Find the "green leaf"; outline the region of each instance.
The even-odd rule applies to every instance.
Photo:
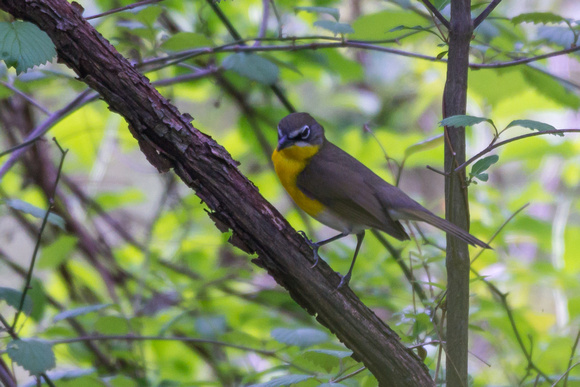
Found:
[[[34,278],[31,282],[30,288],[27,294],[27,298],[29,295],[32,302],[32,310],[30,316],[33,320],[38,322],[43,318],[47,303],[47,298],[42,282],[38,279]]]
[[[286,375],[281,377],[273,379],[267,382],[258,384],[251,385],[248,387],[271,387],[288,386],[294,384],[313,378],[313,376],[309,375]]]
[[[225,333],[227,329],[227,325],[226,320],[224,316],[202,316],[195,319],[195,328],[198,333],[203,337],[208,338],[216,338]]]
[[[332,32],[336,35],[341,34],[354,33],[353,28],[349,24],[330,21],[328,20],[318,20],[312,25],[328,30]]]
[[[493,120],[482,117],[478,117],[466,115],[456,115],[454,116],[448,117],[444,119],[440,122],[440,126],[462,127],[467,126],[472,126],[478,124],[482,122],[488,122],[493,125]]]
[[[400,32],[396,31],[390,32],[390,30],[399,26],[415,26],[420,25],[425,26],[429,25],[423,17],[412,12],[403,11],[396,11],[388,10],[370,14],[364,15],[352,22],[352,27],[356,33],[349,35],[350,39],[366,40],[385,39],[390,39],[400,37]],[[419,38],[420,34],[417,34],[416,37],[411,37],[404,39],[407,41],[412,41]]]
[[[224,67],[252,80],[265,84],[271,85],[278,80],[279,68],[272,62],[256,54],[244,53],[235,53],[225,58],[222,63]]]
[[[67,259],[68,259],[78,243],[78,238],[70,235],[62,234],[53,242],[49,245],[42,248],[41,256],[38,262],[38,268],[45,269],[53,269],[59,266]]]
[[[277,341],[284,344],[305,347],[319,344],[328,340],[326,333],[312,328],[302,328],[294,329],[279,328],[272,330],[271,335]]]
[[[20,339],[11,341],[7,346],[7,352],[12,361],[18,364],[28,371],[33,375],[38,375],[46,371],[55,367],[55,357],[52,349],[52,345],[48,342],[43,340],[35,339],[29,338],[31,339]]]
[[[113,304],[99,304],[82,307],[77,308],[65,311],[58,314],[54,317],[53,322],[55,322],[69,318],[75,317],[93,312],[106,308]]]
[[[204,35],[199,33],[187,32],[179,32],[166,40],[161,44],[161,48],[172,51],[181,51],[193,48],[204,47],[209,47],[213,46],[213,42],[209,38]]]
[[[429,150],[435,148],[443,143],[443,134],[441,134],[431,138],[418,142],[406,148],[404,154],[405,158],[406,158],[413,154],[423,151]]]
[[[299,7],[294,7],[295,11],[304,11],[312,13],[324,14],[328,14],[330,15],[338,22],[340,17],[340,13],[339,9],[335,8],[325,7],[315,7],[301,6],[297,6]]]
[[[301,356],[301,358],[313,364],[316,369],[321,368],[330,373],[333,368],[339,366],[340,362],[343,358],[348,357],[352,355],[352,351],[339,351],[316,349],[305,351]]]
[[[328,383],[319,384],[317,387],[338,387],[342,386],[346,387],[347,386],[341,383],[332,383],[330,382]]]
[[[23,201],[19,199],[8,199],[4,201],[8,206],[14,209],[31,215],[37,218],[42,219],[46,216],[46,210],[42,209],[31,204]],[[64,230],[65,228],[65,223],[64,219],[60,216],[51,212],[48,216],[47,221],[55,225]]]
[[[56,51],[54,45],[46,33],[41,30],[35,25],[28,22],[16,21],[11,23],[7,22],[0,22],[0,60],[4,60],[8,67],[15,67],[17,74],[24,72],[33,67],[51,61],[56,55]]]
[[[492,165],[496,163],[499,159],[499,155],[491,155],[477,161],[472,167],[470,172],[470,176],[475,177],[483,181],[488,181],[488,175],[483,173]]]
[[[22,292],[11,288],[4,287],[0,287],[0,300],[4,300],[9,305],[17,309],[19,308],[22,296]],[[26,315],[30,315],[33,305],[32,301],[28,294],[27,295],[24,300],[22,310]]]
[[[531,120],[513,120],[506,128],[506,129],[514,126],[518,126],[542,132],[545,131],[556,130],[556,128],[551,125],[537,121]],[[550,134],[563,137],[565,135],[562,133],[550,133]]]
[[[566,21],[566,19],[559,15],[549,12],[533,12],[531,13],[524,13],[512,18],[511,20],[513,24],[528,23],[540,24],[557,23],[561,23]]]

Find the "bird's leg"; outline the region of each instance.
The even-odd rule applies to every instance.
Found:
[[[315,261],[313,265],[310,267],[312,268],[316,267],[319,261],[318,249],[322,246],[326,244],[349,235],[348,233],[344,233],[344,232],[337,235],[328,239],[317,242],[314,242],[307,237],[304,231],[298,231],[298,233],[302,235],[305,239],[306,243],[313,249]]]
[[[338,289],[340,289],[348,285],[349,282],[351,277],[353,268],[363,240],[365,235],[365,231],[364,230],[356,234],[357,238],[357,243],[354,254],[352,262],[349,269],[347,273],[341,280],[337,288]]]

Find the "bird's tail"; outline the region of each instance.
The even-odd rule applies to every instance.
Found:
[[[405,218],[412,220],[416,220],[423,221],[432,225],[472,245],[488,249],[492,249],[489,245],[475,237],[466,231],[452,223],[433,214],[424,210],[407,209],[403,210],[406,215]]]

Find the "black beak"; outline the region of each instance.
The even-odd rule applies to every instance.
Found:
[[[277,149],[279,151],[292,145],[293,141],[288,138],[286,135],[279,138]]]

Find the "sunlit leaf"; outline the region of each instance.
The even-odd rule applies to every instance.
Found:
[[[322,14],[326,14],[330,15],[338,22],[340,18],[340,13],[339,9],[335,8],[323,7],[298,6],[293,8],[297,11],[304,11],[314,13]]]
[[[211,47],[213,44],[211,40],[204,35],[199,33],[189,32],[178,32],[163,42],[161,46],[163,49],[173,51],[180,51],[189,49],[193,48],[204,47]]]

